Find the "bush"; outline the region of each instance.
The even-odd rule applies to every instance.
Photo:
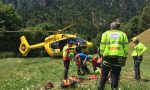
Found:
[[[17,55],[13,52],[0,52],[0,58],[6,58],[15,57]]]

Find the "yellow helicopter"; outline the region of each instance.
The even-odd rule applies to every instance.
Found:
[[[19,50],[23,56],[27,56],[31,49],[41,48],[44,47],[47,53],[51,56],[62,56],[62,50],[65,45],[67,45],[67,41],[68,42],[72,41],[74,43],[72,47],[69,49],[73,52],[75,52],[76,45],[79,41],[81,46],[82,52],[84,52],[88,53],[88,49],[92,47],[93,46],[92,42],[87,41],[81,38],[76,36],[77,35],[69,34],[62,34],[63,31],[70,27],[74,25],[75,24],[72,24],[60,30],[58,30],[58,32],[56,34],[48,36],[49,37],[46,37],[44,42],[32,45],[29,44],[26,39],[25,36],[22,36],[20,37],[21,43],[19,47]]]

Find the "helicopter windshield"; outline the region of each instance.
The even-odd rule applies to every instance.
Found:
[[[66,39],[54,42],[49,45],[52,49],[60,49],[61,53],[63,49],[63,47],[68,43],[66,42],[71,42],[69,41],[73,42],[74,45],[77,45],[79,41],[81,46],[85,46],[86,44],[86,43],[83,39],[79,38],[68,38]]]
[[[83,39],[79,38],[68,38],[68,42],[70,42],[70,41],[74,43],[75,44],[77,44],[79,41],[81,45],[86,45],[86,43]]]

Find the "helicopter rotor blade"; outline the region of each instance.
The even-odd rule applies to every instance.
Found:
[[[62,29],[58,30],[56,33],[62,33],[63,32],[67,29],[76,24],[77,23],[72,23],[74,24],[71,24],[67,26]]]
[[[50,32],[55,33],[57,31],[48,31],[36,30],[21,30],[17,31],[0,31],[0,33],[15,33],[28,32]]]
[[[76,24],[81,23],[83,21],[83,17],[80,17],[80,18],[74,21],[70,24],[67,26],[63,28],[58,30],[56,33],[56,34],[61,33],[62,33],[67,29],[75,25]]]
[[[25,30],[11,31],[0,31],[0,33],[15,33],[28,32],[51,32],[56,34],[61,33],[62,33],[67,29],[78,23],[81,23],[83,19],[82,17],[76,20],[71,24],[61,29],[55,31],[51,31],[39,30],[31,30],[33,29],[29,30]]]

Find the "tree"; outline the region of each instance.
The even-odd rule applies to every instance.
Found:
[[[5,28],[5,30],[9,30],[9,31],[13,30],[17,30],[21,28],[22,24],[21,26],[21,17],[16,13],[14,8],[13,5],[9,4],[5,5],[7,4],[4,4],[0,3],[0,28]]]
[[[138,27],[140,30],[140,32],[142,32],[147,29],[150,28],[150,6],[148,6],[144,8],[140,16],[139,15],[139,20]]]
[[[0,3],[0,29],[1,33],[0,38],[1,43],[0,46],[0,51],[12,51],[16,52],[18,51],[19,43],[19,34],[17,33],[13,33],[1,32],[4,31],[15,31],[19,30],[22,26],[21,22],[21,18],[16,12],[14,8],[11,4],[6,4]]]
[[[139,34],[150,27],[150,22],[149,24],[150,20],[150,6],[146,6],[148,7],[143,8],[142,12],[138,15],[131,18],[131,20],[127,23],[123,25],[122,24],[122,29],[126,34],[127,32],[128,37],[131,38],[138,35]]]

